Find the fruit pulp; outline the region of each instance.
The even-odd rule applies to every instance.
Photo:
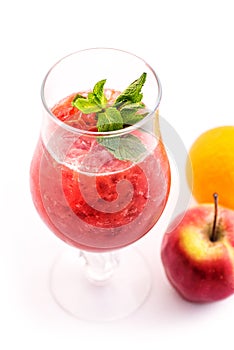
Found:
[[[56,235],[67,243],[84,250],[93,251],[105,251],[117,249],[130,244],[137,240],[147,233],[159,219],[167,202],[170,186],[170,169],[168,159],[162,141],[142,130],[133,130],[134,136],[138,137],[147,149],[147,155],[138,162],[118,159],[97,141],[97,137],[81,134],[72,139],[61,160],[53,150],[57,140],[66,138],[66,131],[62,130],[58,125],[51,133],[51,140],[46,145],[40,137],[31,165],[31,187],[32,197],[36,208],[43,220]],[[97,122],[94,114],[85,115],[70,105],[74,95],[66,98],[55,106],[52,110],[55,116],[63,122],[77,128],[85,130],[94,130]],[[111,91],[108,98],[116,93]]]

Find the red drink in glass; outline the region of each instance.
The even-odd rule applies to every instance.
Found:
[[[141,140],[147,150],[147,154],[136,163],[128,160],[119,160],[97,141],[97,136],[87,135],[79,135],[70,142],[62,161],[56,160],[56,156],[50,150],[50,144],[56,143],[56,139],[70,137],[57,126],[51,133],[51,139],[46,146],[40,137],[33,159],[31,169],[31,189],[34,203],[39,213],[45,222],[56,235],[66,242],[76,247],[91,251],[103,251],[117,249],[130,244],[142,237],[152,228],[159,218],[166,204],[170,186],[170,170],[167,156],[162,141],[143,130],[134,130],[130,133]],[[95,131],[96,125],[95,114],[85,115],[70,105],[74,94],[58,103],[52,110],[55,116],[64,123],[73,127],[83,127],[83,129]],[[108,91],[106,95],[114,97],[116,93]]]
[[[123,317],[136,309],[147,298],[151,285],[151,275],[144,258],[136,248],[120,249],[121,260],[116,252],[122,247],[129,246],[148,232],[158,221],[166,205],[170,188],[170,167],[160,133],[158,110],[161,97],[161,85],[155,72],[143,59],[124,51],[105,48],[97,48],[78,51],[61,59],[49,70],[43,82],[41,93],[43,109],[43,120],[40,137],[31,163],[30,180],[31,191],[34,204],[40,216],[53,233],[65,242],[78,249],[69,249],[68,244],[66,251],[55,260],[50,276],[50,288],[55,299],[63,309],[80,318],[88,320],[111,320]]]

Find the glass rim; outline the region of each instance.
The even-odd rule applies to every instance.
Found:
[[[89,48],[78,50],[64,56],[52,65],[50,69],[47,72],[42,82],[41,89],[41,98],[43,106],[50,117],[57,125],[73,133],[96,136],[105,134],[105,136],[112,135],[120,134],[124,134],[140,128],[144,124],[151,119],[152,115],[154,115],[157,110],[161,100],[162,94],[162,88],[160,80],[154,69],[141,57],[128,51],[120,49],[109,47],[92,47],[94,48]],[[47,104],[44,92],[46,83],[49,76],[53,69],[57,67],[61,62],[70,57],[86,51],[99,51],[97,50],[115,51],[126,54],[135,58],[139,60],[146,65],[151,72],[155,78],[158,88],[158,92],[156,102],[154,108],[142,119],[136,123],[132,125],[117,130],[101,132],[96,131],[92,131],[81,129],[71,126],[60,120],[51,112],[51,110]]]

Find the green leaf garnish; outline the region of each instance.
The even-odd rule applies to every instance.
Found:
[[[88,93],[87,97],[77,94],[73,100],[72,105],[80,110],[83,114],[96,113],[97,117],[97,124],[98,132],[105,132],[117,130],[124,128],[126,126],[132,125],[138,122],[148,114],[143,103],[141,102],[143,95],[141,91],[146,79],[146,73],[143,73],[139,78],[132,83],[119,95],[111,106],[107,106],[107,99],[104,92],[104,86],[106,82],[106,79],[101,80],[95,84],[93,91]],[[145,147],[137,137],[130,134],[112,138],[110,137],[98,137],[98,142],[111,152],[117,159],[135,161],[139,160],[146,151]]]
[[[104,132],[109,131],[118,130],[123,128],[123,119],[119,110],[113,107],[108,107],[110,108],[106,108],[103,112],[98,113],[98,121],[97,123],[98,131]]]
[[[140,102],[136,103],[128,104],[126,104],[120,109],[122,118],[125,125],[132,125],[136,123],[146,116],[148,113],[145,109],[144,104]]]
[[[79,94],[75,96],[75,97],[72,102],[72,105],[80,110],[83,114],[96,113],[102,111],[103,108],[105,108],[107,100],[105,95],[104,92],[104,87],[106,80],[102,80],[95,84],[95,85],[93,89],[93,92],[88,93],[88,94],[87,98]]]
[[[117,98],[114,104],[114,105],[118,105],[120,103],[124,103],[128,102],[133,103],[140,102],[142,99],[143,95],[141,92],[141,90],[146,80],[146,73],[143,73],[140,77],[128,86]]]
[[[93,89],[93,94],[95,97],[95,99],[97,102],[102,108],[106,105],[107,101],[106,97],[104,93],[104,86],[106,82],[106,79],[104,79],[95,84],[94,88]]]
[[[96,113],[100,111],[101,109],[99,105],[94,101],[92,97],[88,96],[88,98],[87,99],[83,97],[78,96],[77,98],[76,96],[72,103],[74,107],[78,108],[81,112],[87,114],[92,113]]]
[[[136,162],[142,159],[143,156],[147,154],[147,151],[145,147],[141,141],[135,136],[131,134],[110,138],[108,137],[99,137],[97,141],[101,144],[111,153],[117,158],[121,160],[129,160],[133,162]]]

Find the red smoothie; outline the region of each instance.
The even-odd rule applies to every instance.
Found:
[[[161,140],[143,130],[136,130],[130,132],[140,140],[147,150],[145,156],[137,162],[118,159],[98,142],[97,136],[81,134],[77,134],[63,151],[63,156],[59,158],[55,151],[57,139],[66,139],[67,132],[58,125],[51,132],[51,138],[46,145],[40,137],[31,165],[31,188],[32,196],[35,206],[43,220],[56,235],[66,242],[76,247],[91,251],[104,251],[116,249],[130,244],[142,237],[153,227],[161,215],[166,204],[170,187],[170,167],[164,147]],[[95,131],[97,122],[95,113],[85,115],[71,105],[74,95],[72,95],[59,102],[52,110],[53,114],[62,122],[78,129]],[[109,100],[115,99],[117,93],[111,90],[106,92]]]

